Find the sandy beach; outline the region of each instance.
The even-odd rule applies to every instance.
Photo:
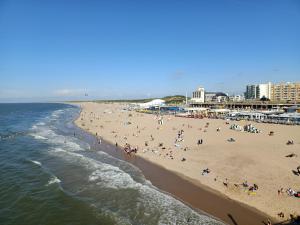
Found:
[[[272,219],[277,221],[290,219],[290,214],[298,215],[300,211],[300,199],[289,195],[285,192],[289,188],[300,191],[300,177],[293,173],[300,164],[300,127],[283,125],[255,123],[250,123],[262,132],[258,133],[251,133],[228,129],[233,124],[244,126],[250,121],[230,121],[227,125],[225,120],[215,119],[200,119],[182,118],[171,116],[164,116],[161,124],[155,115],[123,110],[125,105],[121,104],[89,103],[79,103],[83,110],[76,122],[78,126],[111,143],[123,147],[128,144],[133,148],[137,148],[137,155],[180,175],[191,181],[195,184],[204,185],[232,199],[255,208],[269,215]],[[287,140],[292,140],[293,144],[287,145]],[[228,138],[233,138],[235,142],[229,142]],[[269,131],[274,131],[274,135],[270,136]],[[203,144],[197,144],[202,138]],[[282,212],[282,218],[277,215]],[[254,185],[256,190],[251,191]]]

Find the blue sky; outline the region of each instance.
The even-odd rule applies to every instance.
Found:
[[[40,101],[74,99],[129,98],[156,97],[174,94],[189,94],[201,84],[207,91],[223,91],[229,93],[242,93],[248,83],[292,81],[300,81],[300,0],[211,0],[207,1],[157,0],[148,1],[140,0],[134,1],[118,0],[103,1],[81,0],[35,0],[0,0],[0,101]],[[83,96],[88,93],[88,97]]]

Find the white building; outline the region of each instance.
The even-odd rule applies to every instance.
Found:
[[[203,87],[199,87],[197,90],[192,93],[192,96],[191,101],[194,102],[200,103],[204,103],[205,97],[205,92]]]
[[[228,95],[222,92],[205,92],[205,102],[217,102],[219,103],[228,101]]]
[[[263,84],[247,85],[246,87],[245,98],[248,99],[261,99],[262,97],[271,98],[271,86],[272,86],[270,82]]]
[[[260,99],[260,98],[265,97],[269,99],[271,98],[271,83],[269,82],[270,83],[262,84],[258,84],[258,93],[257,97]]]
[[[245,100],[244,96],[242,95],[231,95],[233,96],[229,96],[229,101],[234,102],[240,102]]]
[[[144,108],[144,109],[152,107],[158,107],[163,106],[165,105],[165,101],[161,99],[155,99],[151,101],[146,103],[138,103],[138,105],[140,108]]]

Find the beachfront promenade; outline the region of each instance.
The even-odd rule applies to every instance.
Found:
[[[248,129],[256,129],[260,132],[247,132],[229,128],[242,127],[249,125],[249,121],[228,121],[220,119],[196,119],[176,117],[171,115],[160,116],[124,110],[125,105],[117,104],[81,103],[82,111],[75,124],[97,136],[130,151],[132,148],[136,154],[171,171],[181,174],[186,178],[199,185],[204,185],[234,200],[250,205],[267,214],[274,219],[279,220],[289,219],[290,214],[297,216],[300,211],[300,200],[286,190],[300,191],[300,177],[296,168],[300,165],[300,126],[292,126],[251,122],[252,126]]]
[[[220,103],[214,102],[207,102],[201,103],[190,101],[189,103],[191,107],[195,107],[214,108],[233,109],[243,109],[262,110],[281,109],[291,107],[296,105],[298,104],[290,103],[280,103],[270,102],[254,101],[234,102],[224,102]]]

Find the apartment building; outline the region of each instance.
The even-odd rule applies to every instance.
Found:
[[[300,102],[300,83],[296,83],[286,82],[288,83],[273,84],[271,87],[271,100],[274,101],[283,101]]]

